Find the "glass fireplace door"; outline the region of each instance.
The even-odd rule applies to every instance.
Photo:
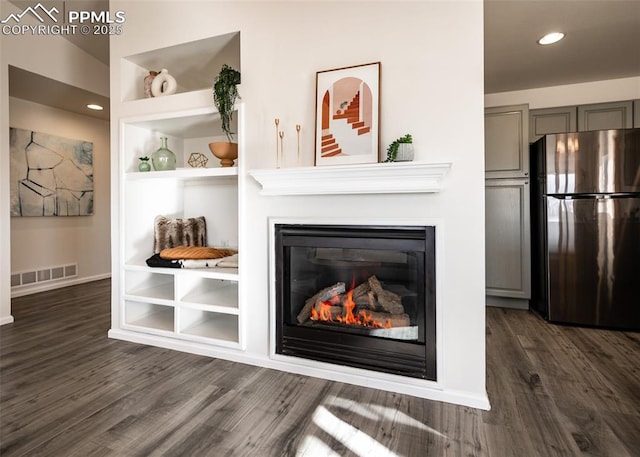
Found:
[[[276,226],[277,318],[277,352],[337,363],[391,372],[411,372],[410,376],[427,377],[427,352],[432,352],[435,361],[435,263],[433,227],[295,226]],[[399,364],[405,364],[410,368],[393,368]],[[401,354],[403,360],[393,360]]]

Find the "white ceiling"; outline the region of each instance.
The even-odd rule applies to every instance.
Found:
[[[635,76],[640,76],[640,0],[551,0],[543,1],[521,0],[484,0],[485,58],[485,93],[492,93]],[[109,62],[109,45],[107,36],[79,36],[70,38],[73,43],[106,64]],[[557,44],[545,47],[538,45],[535,41],[545,33],[557,30],[566,33],[566,38]],[[108,10],[108,0],[82,0],[82,9]],[[73,110],[63,104],[74,97],[57,97],[58,108]],[[11,93],[16,85],[10,84]],[[11,0],[17,4],[22,0]]]
[[[109,121],[110,116],[109,99],[101,95],[73,86],[15,67],[9,66],[9,95],[18,98],[87,116]],[[109,46],[108,35],[63,35],[72,43],[105,64],[109,66]],[[67,9],[81,10],[108,11],[109,7],[109,0],[65,0]],[[35,4],[33,0],[9,0],[21,10]],[[85,105],[89,103],[97,103],[105,108],[101,111],[88,110]]]
[[[635,76],[640,75],[640,0],[564,0],[542,1],[520,0],[485,0],[485,93],[492,93]],[[551,31],[563,31],[566,35],[565,39],[553,45],[541,46],[535,42],[538,38]]]
[[[10,96],[75,113],[104,120],[110,120],[110,102],[109,98],[35,73],[13,66],[9,66],[9,92]],[[104,109],[100,111],[91,110],[87,108],[87,104],[100,104]]]

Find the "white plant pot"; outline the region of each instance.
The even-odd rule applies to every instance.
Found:
[[[412,143],[400,143],[398,146],[398,150],[395,161],[397,162],[406,161],[412,161],[414,158],[414,148]]]

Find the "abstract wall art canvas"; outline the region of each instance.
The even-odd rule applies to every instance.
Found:
[[[316,72],[316,116],[315,139],[315,165],[332,165],[374,163],[379,162],[379,110],[380,88],[380,62]]]
[[[10,180],[11,216],[77,216],[92,215],[94,194],[93,181],[93,142],[63,138],[53,135],[10,127]]]

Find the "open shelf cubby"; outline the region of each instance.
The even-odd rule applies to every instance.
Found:
[[[141,330],[170,332],[174,332],[174,307],[129,300],[125,302],[125,325],[136,327]]]
[[[143,81],[150,71],[159,71],[164,68],[177,80],[177,94],[199,90],[211,87],[215,78],[221,67],[225,63],[240,71],[240,32],[232,32],[225,34],[151,50],[128,56],[121,59],[121,93],[123,102],[145,98]],[[168,95],[161,98],[172,96]]]
[[[200,309],[184,307],[180,309],[180,328],[179,333],[188,337],[195,337],[200,338],[213,339],[232,344],[237,345],[239,341],[238,324],[238,316],[206,311]]]

